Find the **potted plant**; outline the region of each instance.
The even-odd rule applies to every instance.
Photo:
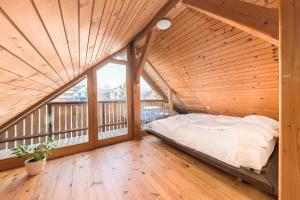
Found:
[[[30,176],[35,175],[40,173],[44,170],[46,162],[46,159],[50,152],[54,150],[56,145],[55,141],[53,140],[49,140],[49,141],[41,143],[39,143],[33,146],[31,145],[19,145],[16,147],[12,149],[12,154],[19,158],[26,158],[26,161],[24,162],[26,170]]]

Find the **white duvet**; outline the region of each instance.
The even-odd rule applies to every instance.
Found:
[[[183,145],[194,149],[210,156],[235,167],[241,167],[252,168],[259,171],[263,168],[274,149],[275,143],[274,137],[278,131],[261,125],[252,121],[248,122],[245,118],[217,115],[199,114],[191,113],[193,114],[179,115],[160,120],[154,121],[148,125],[148,129],[161,134]]]

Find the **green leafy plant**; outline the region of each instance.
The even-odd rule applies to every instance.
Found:
[[[27,145],[19,145],[16,147],[12,149],[12,154],[19,158],[25,158],[29,160],[29,162],[35,162],[41,160],[42,160],[48,156],[50,152],[54,150],[56,145],[55,140],[52,140],[52,139],[46,142],[40,143],[39,143],[33,146]]]

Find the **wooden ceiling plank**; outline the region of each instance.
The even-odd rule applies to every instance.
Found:
[[[236,56],[230,56],[228,55],[222,59],[216,59],[215,61],[207,62],[206,62],[202,60],[198,61],[199,60],[189,60],[187,64],[184,65],[186,70],[187,69],[193,68],[193,65],[199,65],[201,62],[201,65],[203,68],[208,67],[214,68],[215,67],[217,68],[221,62],[224,66],[229,66],[235,64],[240,64],[240,62],[246,63],[245,62],[247,61],[249,64],[249,61],[253,61],[260,60],[260,58],[265,58],[267,57],[273,59],[274,63],[277,59],[274,59],[274,55],[272,52],[268,53],[270,52],[264,53],[266,52],[264,51],[269,49],[267,48],[261,50],[262,54],[260,55],[256,52],[255,51],[249,52],[245,51]],[[249,53],[248,55],[246,54]]]
[[[79,39],[80,41],[79,34],[79,1],[77,0],[59,0],[59,6],[63,23],[67,42],[69,51],[71,56],[72,62],[74,69],[74,75],[75,77],[79,75],[82,70],[80,68],[80,52],[79,47],[80,49]]]
[[[136,45],[136,43],[150,32],[156,25],[159,20],[163,18],[168,14],[170,10],[176,6],[180,0],[169,0],[160,10],[150,22],[136,37],[134,40],[134,45]]]
[[[266,51],[264,52],[259,52],[262,53],[269,53],[273,55],[273,56],[277,56],[274,53],[270,44],[266,43],[261,40],[253,40],[249,41],[246,37],[246,39],[242,38],[242,39],[236,41],[237,46],[233,46],[234,44],[235,43],[229,43],[228,45],[224,45],[217,48],[208,50],[207,51],[200,49],[197,53],[191,55],[188,53],[182,53],[184,54],[180,60],[172,60],[172,63],[183,64],[186,66],[189,66],[191,61],[202,62],[206,64],[213,65],[219,61],[221,61],[227,58],[227,62],[233,62],[231,61],[235,59],[234,58],[240,59],[242,58],[238,56],[243,56],[250,57],[249,53],[255,54],[252,56],[262,56],[258,54],[257,50]],[[251,47],[253,48],[249,50],[250,46]],[[209,55],[206,54],[208,51]],[[232,46],[234,47],[230,48]],[[224,49],[224,51],[221,50]],[[212,57],[211,59],[209,58]]]
[[[61,80],[62,78],[62,82],[65,83],[69,81],[69,78],[67,73],[59,58],[58,59],[57,54],[45,29],[37,13],[36,12],[31,0],[27,0],[21,1],[16,4],[12,4],[10,0],[4,0],[0,2],[0,5],[2,12],[5,16],[10,22],[26,40],[52,69]],[[29,27],[27,21],[34,25],[34,29],[32,29],[30,25]]]
[[[7,85],[24,86],[22,87],[26,86],[34,90],[37,89],[42,91],[46,93],[49,92],[50,88],[37,82],[31,80],[26,78],[21,75],[20,75],[13,73],[10,71],[3,69],[0,66],[0,74],[1,80],[0,78],[0,83],[9,84]]]
[[[190,37],[185,37],[185,40],[189,40],[193,37],[191,33],[197,32],[197,30],[200,26],[203,30],[208,30],[202,25],[211,26],[209,25],[213,23],[216,24],[221,24],[219,21],[199,13],[195,14],[193,10],[189,9],[186,9],[187,13],[186,15],[184,12],[180,15],[179,14],[180,19],[176,21],[172,25],[172,29],[171,29],[161,32],[159,39],[158,37],[158,42],[162,42],[166,44],[174,43],[178,43],[178,39],[179,39],[178,35],[185,35]],[[158,43],[155,43],[154,48],[153,46],[153,51],[156,51],[159,47]],[[221,26],[224,26],[223,22]]]
[[[202,31],[194,33],[193,31],[186,33],[193,36],[185,37],[184,35],[178,34],[178,37],[186,38],[186,40],[177,40],[173,42],[169,42],[166,44],[173,44],[171,45],[162,45],[166,42],[162,41],[156,43],[163,43],[159,45],[166,50],[165,57],[161,56],[161,59],[168,60],[172,59],[172,60],[177,58],[171,53],[179,51],[184,52],[188,52],[191,54],[196,54],[199,50],[212,48],[218,46],[216,45],[222,46],[234,39],[240,36],[248,36],[249,39],[249,35],[236,29],[232,29],[231,27],[225,26],[221,23],[216,23],[212,26],[208,23],[203,25]],[[209,26],[212,29],[208,29]],[[200,34],[203,37],[199,37]],[[197,45],[196,47],[195,42]],[[160,49],[155,49],[158,50]]]
[[[102,1],[100,0],[95,0],[93,11],[93,13],[90,30],[89,36],[88,49],[85,63],[86,63],[87,68],[91,67],[90,61],[93,53],[98,33],[103,16],[104,12],[107,2],[107,0]]]
[[[63,84],[61,79],[53,69],[52,67],[48,65],[40,55],[36,51],[19,32],[7,19],[7,18],[0,13],[0,26],[6,28],[1,31],[0,36],[1,45],[2,49],[4,49],[16,58],[29,66],[42,73],[45,77],[45,78],[50,80],[53,84],[58,86]]]
[[[266,8],[252,4],[243,2],[236,0],[183,0],[183,3],[188,7],[196,10],[206,14],[217,19],[240,29],[263,39],[277,46],[278,46],[279,32],[279,15],[278,10]]]
[[[128,36],[128,34],[127,33],[136,26],[137,22],[137,21],[141,15],[142,15],[144,10],[146,9],[147,5],[149,5],[150,1],[143,0],[138,4],[132,3],[136,5],[135,7],[134,5],[134,10],[136,10],[136,12],[131,12],[131,14],[126,21],[128,21],[123,25],[126,25],[124,29],[121,33],[121,34],[118,38],[127,38]],[[116,43],[113,47],[112,49],[116,49],[119,48],[120,45],[122,45],[122,44],[118,44]],[[118,39],[120,40],[122,39]]]
[[[138,17],[136,21],[133,25],[128,31],[129,34],[132,34],[132,32],[136,32],[136,30],[140,30],[145,27],[143,26],[137,26],[134,24],[139,24],[146,25],[150,22],[149,21],[148,19],[152,19],[153,18],[155,13],[150,11],[157,10],[161,9],[160,8],[160,4],[162,4],[162,1],[158,0],[153,0],[149,1],[146,1],[148,2],[146,3],[151,2],[145,6],[141,15],[138,15]],[[160,2],[158,5],[157,2]]]
[[[105,33],[107,32],[109,23],[114,11],[115,7],[119,5],[119,2],[118,4],[116,3],[121,1],[113,0],[109,0],[111,1],[108,1],[105,7],[104,12],[102,17],[101,22],[99,25],[95,43],[91,57],[89,61],[89,62],[92,66],[94,62],[95,61],[96,63],[95,58],[102,43],[105,38]]]
[[[28,79],[32,81],[40,84],[44,86],[46,90],[54,90],[56,85],[53,86],[53,82],[46,76],[41,72],[35,68],[31,66],[30,66],[18,59],[13,55],[8,52],[4,49],[0,49],[0,68],[9,72]]]
[[[143,3],[137,4],[132,0],[127,0],[129,1],[125,3],[128,4],[125,9],[124,15],[123,15],[121,20],[115,32],[112,37],[108,47],[107,49],[111,51],[109,52],[113,52],[116,51],[118,46],[121,45],[120,42],[121,41],[120,34],[124,33],[126,30],[124,29],[128,28],[130,20],[132,20],[133,17],[131,16],[134,14],[133,10],[135,10],[135,7]],[[103,55],[104,57],[107,55]]]
[[[80,73],[81,73],[87,69],[86,63],[85,63],[87,55],[89,39],[90,29],[92,22],[92,18],[95,1],[96,0],[79,0],[79,30],[80,36],[79,40],[80,46]]]
[[[58,56],[65,67],[68,74],[71,79],[75,78],[74,77],[74,67],[72,62],[70,53],[68,48],[68,44],[67,40],[64,26],[61,14],[59,5],[59,1],[55,0],[32,0],[33,4],[36,9],[36,11],[42,20],[46,30],[50,37],[57,52]]]
[[[117,4],[114,9],[110,18],[107,26],[105,31],[103,35],[103,40],[102,40],[98,50],[97,49],[97,53],[95,55],[93,63],[95,63],[100,60],[104,57],[103,53],[106,53],[106,55],[111,54],[107,52],[111,51],[109,50],[111,49],[107,49],[107,41],[111,40],[111,38],[113,34],[116,30],[120,24],[120,22],[126,10],[125,8],[129,1],[124,1],[117,1]]]

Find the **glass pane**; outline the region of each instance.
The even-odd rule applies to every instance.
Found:
[[[47,104],[50,113],[52,126],[51,124],[52,131],[58,141],[58,146],[65,146],[83,143],[88,141],[88,114],[87,83],[87,79],[84,79],[74,86]]]
[[[98,139],[101,140],[119,136],[127,134],[127,99],[126,70],[126,66],[122,65],[109,63],[97,71],[97,95],[98,107],[97,111],[98,117]]]
[[[166,102],[163,99],[146,81],[142,76],[140,79],[140,84],[141,104],[141,121],[142,129],[150,122],[155,120],[164,118],[168,116],[168,106]]]
[[[88,140],[88,121],[87,88],[87,79],[86,78],[50,102],[43,105],[5,130],[0,135],[0,159],[11,157],[11,149],[20,144],[33,145],[53,139],[55,139],[57,143],[57,147],[67,146],[87,142]]]

